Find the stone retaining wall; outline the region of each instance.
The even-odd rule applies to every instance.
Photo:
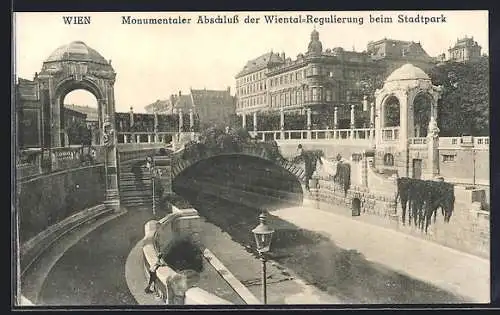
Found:
[[[472,191],[467,191],[459,187],[455,188],[456,199],[454,212],[449,223],[444,223],[442,216],[438,208],[437,221],[431,223],[427,234],[416,228],[402,225],[401,220],[401,205],[398,201],[396,209],[395,196],[390,194],[385,195],[372,193],[367,188],[352,186],[346,196],[340,187],[328,181],[319,180],[317,189],[311,189],[307,205],[328,211],[336,211],[343,215],[354,215],[355,199],[359,199],[359,210],[360,220],[366,220],[374,224],[384,226],[405,233],[431,241],[465,252],[482,257],[489,258],[490,250],[490,223],[489,212],[481,210],[482,194]],[[339,205],[343,208],[330,207],[331,205]]]
[[[104,202],[105,194],[105,177],[103,164],[94,166],[82,167],[41,176],[27,180],[22,180],[16,183],[17,195],[17,207],[19,230],[19,236],[21,244],[53,225],[61,221],[82,210],[95,206]]]

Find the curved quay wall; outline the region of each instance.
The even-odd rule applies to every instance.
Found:
[[[104,165],[93,165],[44,175],[25,180],[20,180],[16,185],[18,237],[19,235],[21,274],[25,271],[42,252],[62,235],[80,224],[107,212],[109,210],[103,204],[105,197],[105,176]]]
[[[194,209],[179,209],[172,205],[172,213],[158,221],[152,220],[145,224],[145,236],[143,240],[143,264],[146,279],[148,279],[150,267],[156,262],[158,255],[158,242],[164,246],[169,243],[180,237],[190,236],[194,241],[199,243],[200,219],[198,212]],[[189,277],[184,274],[180,274],[168,266],[162,266],[157,269],[157,278],[154,284],[154,292],[165,304],[174,305],[182,305],[189,304],[191,305],[234,304],[202,289],[197,286],[197,277]]]

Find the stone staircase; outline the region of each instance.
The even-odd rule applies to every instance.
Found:
[[[152,184],[151,175],[147,169],[141,168],[135,172],[132,169],[133,164],[126,165],[122,165],[120,171],[119,184],[121,204],[128,208],[139,207],[143,207],[152,208],[153,197],[152,196]],[[158,205],[159,197],[155,196]]]

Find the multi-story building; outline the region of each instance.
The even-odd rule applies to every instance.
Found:
[[[201,124],[225,123],[229,117],[235,114],[235,98],[231,94],[230,87],[225,90],[190,89],[190,94],[184,95],[180,91],[178,95],[171,95],[169,102],[172,104],[172,113],[177,115],[180,111],[184,114],[187,114],[191,111],[197,118]]]
[[[283,110],[287,112],[303,113],[306,109],[310,109],[314,115],[326,116],[333,116],[334,107],[338,107],[339,124],[349,123],[350,104],[361,104],[364,96],[362,81],[366,81],[367,76],[380,76],[382,82],[385,77],[395,69],[406,63],[410,62],[426,70],[430,69],[437,61],[428,55],[419,43],[386,39],[368,43],[367,50],[363,52],[347,51],[339,47],[331,49],[324,49],[319,37],[319,31],[313,30],[306,53],[299,54],[295,60],[286,57],[284,53],[279,54],[269,53],[247,62],[244,68],[236,76],[236,95],[237,101],[236,110],[237,114]]]
[[[227,122],[230,116],[235,115],[235,100],[231,93],[229,86],[226,90],[205,90],[207,89],[199,90],[191,89],[191,98],[194,110],[198,116],[201,124],[214,124]]]
[[[456,62],[464,62],[476,59],[481,57],[481,48],[476,41],[474,41],[473,37],[469,38],[465,37],[461,39],[458,39],[454,46],[448,50],[449,54],[449,60]]]
[[[285,53],[278,54],[271,51],[252,60],[248,61],[242,70],[236,75],[236,89],[237,105],[236,112],[239,113],[244,112],[265,111],[269,109],[268,90],[268,81],[267,74],[269,70],[285,62]]]

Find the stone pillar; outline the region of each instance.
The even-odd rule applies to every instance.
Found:
[[[254,112],[253,115],[253,126],[254,132],[256,132],[258,128],[257,127],[257,112]]]
[[[350,127],[351,129],[350,134],[350,138],[353,139],[355,138],[355,134],[354,130],[355,126],[355,105],[353,104],[351,105],[350,116]]]
[[[426,178],[433,179],[439,175],[439,129],[437,125],[436,119],[432,116],[431,116],[428,128],[427,142],[428,150],[428,157],[426,174]]]
[[[157,112],[154,112],[154,141],[155,143],[158,142],[158,116]]]
[[[152,141],[152,135],[150,134],[146,135],[148,136],[148,143],[151,143]]]
[[[381,121],[380,117],[381,113],[380,107],[376,110],[375,123],[375,142],[376,144],[380,144],[381,142]]]
[[[360,160],[361,166],[361,183],[363,187],[368,187],[368,160],[365,154],[366,153],[363,153],[362,158],[361,162]]]
[[[129,134],[125,134],[123,135],[124,137],[124,143],[128,143],[129,142],[128,135]]]
[[[183,129],[183,113],[181,108],[180,107],[178,111],[179,119],[179,128],[178,132],[181,133]]]
[[[374,128],[375,126],[375,104],[376,103],[372,102],[370,108],[370,128]]]
[[[134,117],[133,108],[131,105],[129,113],[130,121],[130,126],[131,128],[134,124]]]
[[[195,130],[193,129],[194,127],[194,116],[193,109],[189,109],[189,117],[190,127],[190,131]]]
[[[104,118],[103,130],[102,134],[107,135],[108,143],[102,142],[105,147],[105,166],[106,182],[105,205],[114,209],[114,211],[120,211],[120,203],[117,162],[118,154],[116,145],[117,143],[117,137],[115,125],[115,104],[113,83],[104,85],[103,94],[106,99],[102,105],[106,110],[106,114]]]
[[[140,143],[140,134],[137,134],[135,135],[136,143]]]
[[[355,128],[355,105],[353,104],[351,105],[350,114],[350,128],[353,129]]]
[[[246,113],[242,113],[242,128],[246,128]]]
[[[399,98],[400,100],[400,118],[399,139],[398,138],[399,145],[399,150],[405,152],[407,151],[408,129],[408,92],[406,91],[405,90]]]
[[[284,109],[282,108],[280,108],[280,130],[282,130],[283,132],[284,128]]]
[[[285,127],[284,120],[284,109],[282,108],[280,108],[280,130],[281,130],[280,134],[280,138],[282,141],[285,137],[284,131]]]
[[[364,113],[366,111],[368,111],[368,99],[366,95],[363,98],[363,109]]]
[[[311,109],[309,108],[306,109],[307,123],[307,139],[311,139],[312,138],[311,131]]]
[[[334,109],[334,129],[338,129],[338,108],[337,105]]]

